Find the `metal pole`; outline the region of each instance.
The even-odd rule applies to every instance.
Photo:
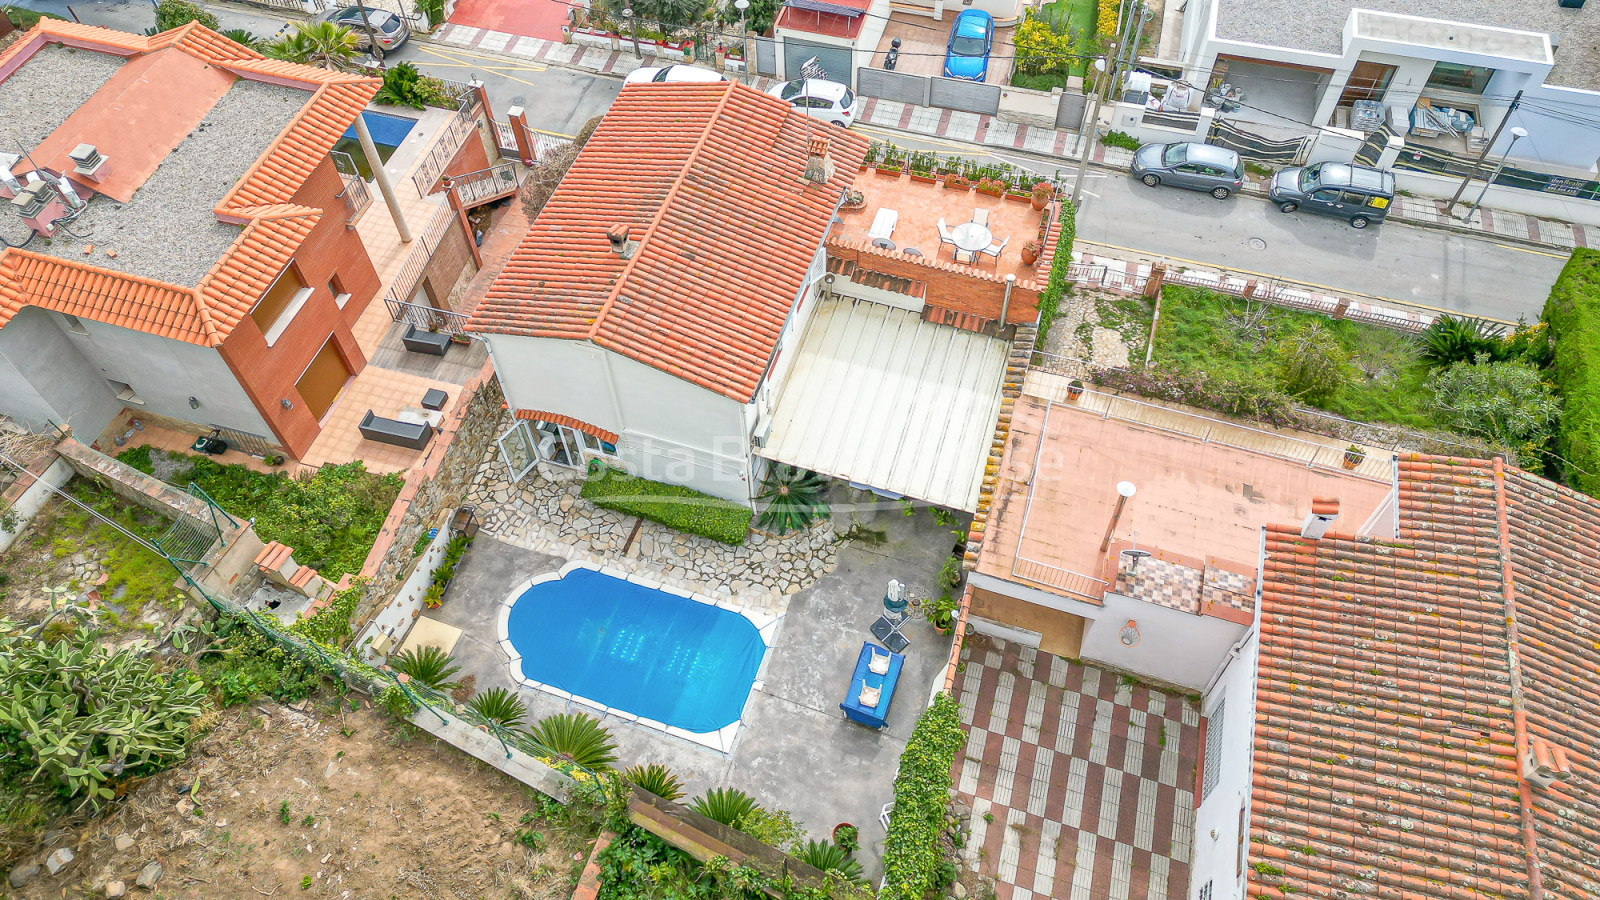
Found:
[[[405,220],[387,172],[383,169],[383,161],[379,155],[363,116],[358,115],[355,120],[355,127],[360,144],[397,228],[401,241],[406,244],[412,241],[413,236]]]
[[[356,0],[356,5],[361,15],[362,23],[369,40],[369,53],[377,60],[380,71],[385,68],[383,51],[379,43],[377,35],[369,19],[369,15],[363,0]]]
[[[1082,145],[1070,200],[1071,204],[1076,208],[1080,201],[1091,145],[1096,132],[1100,102],[1100,92],[1096,90],[1090,94],[1089,107],[1079,128],[1079,135]],[[1105,58],[1101,57],[1091,62],[1091,69],[1095,63],[1103,62]]]
[[[637,35],[636,24],[634,18],[634,10],[630,7],[623,8],[623,14],[628,21],[633,50],[636,57],[642,59],[637,39]]]
[[[1512,139],[1496,166],[1494,170],[1486,181],[1482,191],[1467,212],[1464,221],[1470,221],[1471,217],[1477,210],[1486,196],[1487,192],[1505,166],[1506,160],[1515,144],[1524,135],[1523,129],[1513,129]]]
[[[1447,205],[1445,210],[1453,210],[1463,194],[1466,187],[1489,153],[1513,114],[1517,110],[1523,95],[1523,90],[1518,90],[1500,123],[1472,166]]]

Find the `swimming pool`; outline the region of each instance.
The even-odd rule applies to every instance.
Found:
[[[387,162],[416,124],[415,119],[368,111],[361,113],[382,162]],[[369,180],[373,178],[370,163],[360,145],[354,123],[347,128],[332,149],[350,155],[363,179]]]
[[[532,579],[508,596],[499,615],[502,646],[510,656],[512,676],[519,682],[728,753],[776,627],[778,618],[724,604],[642,578],[571,563],[559,572]]]

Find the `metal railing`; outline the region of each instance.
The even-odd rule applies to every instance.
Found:
[[[411,178],[419,196],[427,197],[450,161],[475,131],[478,108],[475,91],[470,98],[463,98],[457,111],[442,128],[432,147],[419,163]]]
[[[502,163],[482,170],[451,177],[451,185],[463,207],[468,209],[515,192],[521,181],[521,167],[515,163]]]
[[[341,173],[343,188],[338,196],[343,199],[347,210],[347,226],[352,227],[361,214],[372,204],[371,196],[364,181],[357,176],[345,175]]]
[[[1052,587],[1099,603],[1109,585],[1105,580],[1039,561],[1023,557],[1019,554],[1013,558],[1012,575],[1021,579]]]
[[[427,331],[434,331],[471,338],[465,327],[470,317],[458,312],[396,300],[391,297],[385,297],[385,303],[393,321],[405,323]]]
[[[509,123],[496,120],[494,124],[496,133],[496,145],[503,154],[516,154],[519,150],[515,137],[514,126]]]

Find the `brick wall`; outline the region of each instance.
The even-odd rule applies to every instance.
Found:
[[[458,223],[453,222],[451,227],[447,230],[424,269],[422,280],[429,298],[434,305],[442,308],[450,306],[450,301],[458,285],[465,279],[469,279],[477,270],[466,235]]]
[[[926,301],[929,305],[990,320],[999,320],[1006,287],[1003,277],[975,268],[928,257],[911,257],[834,235],[827,240],[827,252],[834,258],[854,261],[861,268],[927,284]],[[1017,281],[1012,292],[1006,316],[1006,324],[1024,324],[1036,321],[1039,295],[1044,283],[1031,278]]]
[[[461,389],[460,401],[453,405],[423,461],[408,471],[402,488],[360,573],[372,580],[355,613],[352,634],[357,634],[374,613],[390,600],[406,576],[416,540],[441,512],[459,504],[483,457],[499,435],[504,414],[504,395],[490,365],[486,365],[484,371]]]
[[[246,316],[220,348],[223,357],[286,451],[297,459],[306,452],[321,429],[296,389],[294,384],[331,335],[353,375],[365,367],[366,360],[350,329],[378,292],[380,279],[357,232],[346,228],[346,214],[343,200],[337,197],[343,186],[330,158],[325,158],[294,197],[292,202],[323,210],[323,215],[295,255],[293,263],[304,284],[314,292],[276,343],[269,348],[259,327]],[[336,275],[351,298],[342,309],[337,306],[329,282]],[[293,407],[286,409],[280,401],[289,400]]]

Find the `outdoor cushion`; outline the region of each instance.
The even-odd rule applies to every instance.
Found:
[[[879,702],[881,691],[881,687],[870,687],[864,685],[860,691],[859,702],[866,707],[876,708]]]

